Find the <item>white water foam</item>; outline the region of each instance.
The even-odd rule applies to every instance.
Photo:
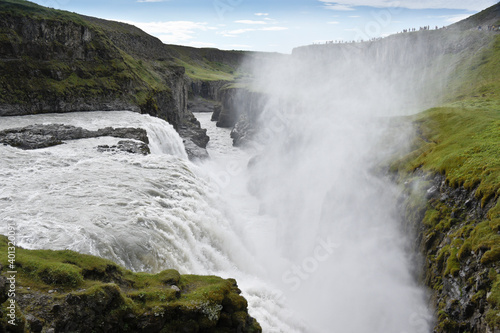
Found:
[[[209,165],[199,166],[193,164],[179,151],[181,140],[171,126],[158,119],[129,112],[86,112],[84,113],[58,114],[0,118],[0,129],[26,126],[37,123],[63,123],[94,130],[107,126],[120,127],[144,127],[147,131],[154,154],[146,156],[124,153],[99,152],[96,147],[103,144],[115,144],[118,139],[106,137],[68,141],[62,145],[36,150],[22,150],[8,146],[0,146],[0,219],[4,222],[0,227],[0,234],[6,234],[8,223],[15,223],[17,228],[17,246],[33,249],[69,249],[110,259],[132,270],[155,272],[170,268],[176,269],[183,273],[213,275],[236,278],[248,301],[250,314],[256,317],[266,332],[305,332],[287,310],[279,292],[265,280],[266,271],[247,245],[252,241],[240,237],[262,221],[249,219],[245,228],[238,208],[246,206],[242,199],[240,207],[230,207],[221,196],[221,183],[214,180],[216,176],[226,176],[213,169],[207,169]],[[223,156],[225,151],[242,160],[249,157],[244,153],[222,143],[218,150]],[[228,140],[221,134],[219,140]],[[165,154],[160,151],[166,151],[174,154]]]

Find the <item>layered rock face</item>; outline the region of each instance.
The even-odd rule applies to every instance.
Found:
[[[215,95],[218,102],[211,110],[212,116],[211,120],[217,122],[215,126],[226,128],[232,128],[231,134],[234,146],[240,146],[251,141],[257,132],[258,120],[268,100],[269,96],[263,93],[250,91],[248,88],[239,88],[226,85],[219,89]]]
[[[422,255],[421,281],[432,291],[429,306],[435,310],[438,322],[434,332],[493,332],[498,322],[497,318],[495,280],[500,271],[498,267],[500,255],[487,240],[493,240],[499,229],[498,221],[488,221],[488,211],[495,206],[497,200],[490,200],[486,203],[477,198],[475,190],[468,190],[462,187],[452,187],[447,184],[445,176],[437,174],[433,175],[417,172],[413,177],[405,181],[403,186],[405,195],[400,202],[408,230],[415,236],[415,247]]]
[[[53,11],[45,8],[19,2],[4,4],[0,9],[0,116],[10,116],[43,113],[100,110],[127,110],[150,114],[166,120],[188,141],[192,141],[203,152],[208,138],[187,107],[189,80],[185,75],[185,68],[174,63],[174,51],[155,38],[130,25],[87,17],[65,12]]]

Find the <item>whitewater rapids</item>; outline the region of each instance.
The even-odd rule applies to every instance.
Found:
[[[36,150],[22,150],[8,146],[0,147],[0,234],[7,234],[7,224],[16,224],[16,245],[30,249],[68,249],[107,258],[132,270],[154,272],[172,268],[184,273],[222,276],[236,278],[245,298],[249,301],[249,313],[257,319],[265,332],[360,332],[372,327],[371,332],[427,332],[427,311],[416,301],[408,306],[407,297],[419,299],[420,291],[412,285],[394,284],[400,277],[389,279],[384,275],[369,275],[385,269],[374,265],[385,264],[391,269],[390,258],[358,258],[362,264],[372,262],[372,266],[359,268],[356,262],[347,262],[346,252],[354,251],[356,255],[365,255],[367,251],[355,252],[354,248],[370,249],[386,239],[368,233],[347,243],[332,242],[328,238],[311,240],[307,233],[290,235],[295,230],[284,231],[276,215],[265,211],[261,201],[248,193],[248,183],[253,181],[247,170],[248,161],[258,152],[259,147],[240,149],[232,147],[229,130],[216,128],[210,120],[210,114],[201,113],[196,115],[212,140],[207,148],[212,159],[194,164],[188,160],[181,139],[169,124],[159,119],[126,111],[110,112],[85,112],[0,118],[0,130],[33,124],[62,123],[94,130],[105,127],[140,127],[147,130],[152,154],[145,156],[119,152],[98,152],[97,145],[115,145],[120,139],[108,137],[68,141],[62,145]],[[399,308],[403,308],[394,317],[389,314]],[[395,270],[394,274],[407,274]],[[354,284],[359,290],[351,290]]]

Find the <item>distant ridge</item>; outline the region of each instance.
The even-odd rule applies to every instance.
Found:
[[[500,25],[500,2],[478,13],[456,23],[449,26],[451,28],[465,30],[481,27],[486,27],[489,25]]]

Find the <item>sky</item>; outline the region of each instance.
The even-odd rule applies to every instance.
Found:
[[[429,26],[433,28],[447,26],[495,4],[499,0],[293,0],[30,0],[44,6],[66,10],[86,15],[129,23],[160,39],[165,43],[198,47],[212,47],[227,50],[245,50],[290,53],[294,47],[331,41],[365,40],[387,36],[408,29]]]

